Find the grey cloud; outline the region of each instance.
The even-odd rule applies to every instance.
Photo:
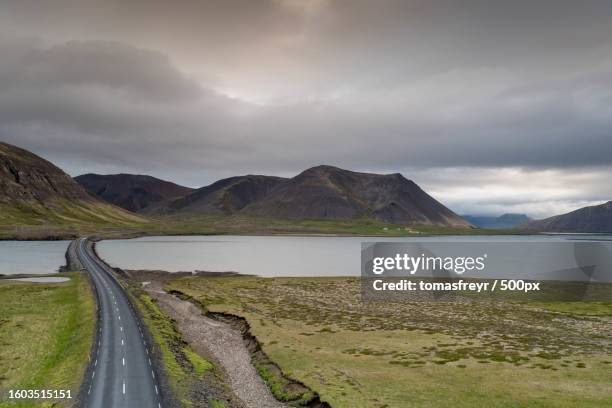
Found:
[[[445,168],[475,168],[518,191],[531,173],[560,184],[553,189],[560,194],[548,211],[605,198],[612,193],[603,183],[584,181],[585,188],[576,188],[572,172],[600,180],[612,167],[612,41],[612,2],[592,1],[491,2],[326,0],[304,2],[296,0],[202,1],[169,2],[56,0],[47,2],[3,1],[0,21],[0,138],[32,149],[57,162],[73,174],[93,170],[107,172],[126,171],[148,173],[196,186],[239,173],[293,174],[312,165],[327,163],[359,170],[390,171],[406,169],[407,175],[460,209],[463,202],[483,211],[534,205],[526,194],[516,194],[521,203],[502,195],[487,203],[487,192],[465,192],[477,179],[454,177]],[[446,177],[445,183],[426,176],[438,172]],[[524,169],[511,177],[507,169]]]
[[[198,85],[193,79],[187,78],[177,71],[164,54],[110,42],[98,41],[82,42],[74,41],[46,48],[40,47],[26,48],[5,43],[0,45],[0,51],[7,60],[2,65],[13,63],[1,71],[4,92],[17,91],[25,87],[40,90],[64,87],[102,87],[146,99],[177,100],[192,100],[199,96]]]

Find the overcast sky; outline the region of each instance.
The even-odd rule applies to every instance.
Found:
[[[223,177],[248,173],[292,176],[311,165],[330,164],[358,171],[401,172],[458,213],[480,214],[523,212],[538,218],[612,200],[612,1],[269,0],[177,1],[107,0],[0,0],[0,139],[39,153],[71,174],[128,172],[148,174],[198,188]]]

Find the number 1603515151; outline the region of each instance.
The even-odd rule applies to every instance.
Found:
[[[22,389],[14,390],[12,389],[8,391],[9,399],[72,399],[71,390],[38,389]]]

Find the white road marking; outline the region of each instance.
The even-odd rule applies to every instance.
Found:
[[[123,394],[125,394],[126,393],[125,380],[123,382]]]
[[[152,377],[153,378],[155,378],[155,375],[153,371],[151,371]]]
[[[121,344],[124,345],[124,341],[125,340],[121,339]]]
[[[97,361],[98,361],[96,358],[94,366],[97,366]]]
[[[123,327],[121,326],[120,325],[120,330],[123,331]]]
[[[122,358],[122,363],[124,367],[125,365],[125,358]]]
[[[121,318],[122,317],[118,316],[118,320],[121,320]]]
[[[161,408],[161,403],[158,403],[158,408]]]
[[[95,374],[95,369],[92,373],[92,380],[94,378]]]
[[[155,386],[155,391],[157,395],[158,393],[158,389],[156,384]]]
[[[151,365],[151,361],[149,357],[148,359],[149,365]]]

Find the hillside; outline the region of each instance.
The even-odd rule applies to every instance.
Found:
[[[210,185],[194,191],[186,196],[164,202],[159,205],[151,207],[144,212],[160,214],[165,214],[181,212],[215,214],[232,214],[241,210],[246,206],[263,198],[274,188],[287,179],[277,177],[254,175],[247,175],[228,178],[220,180]]]
[[[295,177],[281,184],[263,199],[245,208],[245,212],[262,216],[304,219],[339,219],[369,217],[387,222],[459,227],[470,227],[470,224],[424,192],[418,185],[397,173],[385,175],[353,172],[330,166],[319,166],[306,170]]]
[[[462,217],[473,225],[480,228],[499,229],[506,229],[515,228],[518,226],[533,220],[531,218],[524,214],[507,213],[497,217],[493,216],[484,216],[462,215]]]
[[[96,196],[108,202],[133,212],[137,212],[155,203],[172,198],[183,196],[193,191],[193,189],[145,175],[119,174],[108,175],[88,174],[78,176],[74,179],[92,195]]]
[[[224,179],[196,191],[184,197],[151,207],[151,213],[160,214],[202,213],[207,214],[241,214],[266,218],[340,220],[347,219],[369,218],[392,223],[416,224],[451,227],[470,227],[471,225],[427,194],[413,182],[398,174],[383,175],[353,172],[330,166],[319,166],[307,170],[292,179],[264,176],[243,176]]]
[[[11,234],[10,230],[16,228],[23,229],[28,227],[47,228],[50,235],[57,229],[74,229],[84,226],[125,226],[145,222],[144,219],[100,200],[90,195],[68,175],[50,162],[28,151],[0,141],[0,226],[5,234]]]
[[[612,200],[604,204],[586,207],[564,214],[551,217],[546,219],[533,221],[522,226],[522,228],[535,231],[558,232],[579,232],[584,233],[588,232],[597,233],[608,233],[612,232]]]

